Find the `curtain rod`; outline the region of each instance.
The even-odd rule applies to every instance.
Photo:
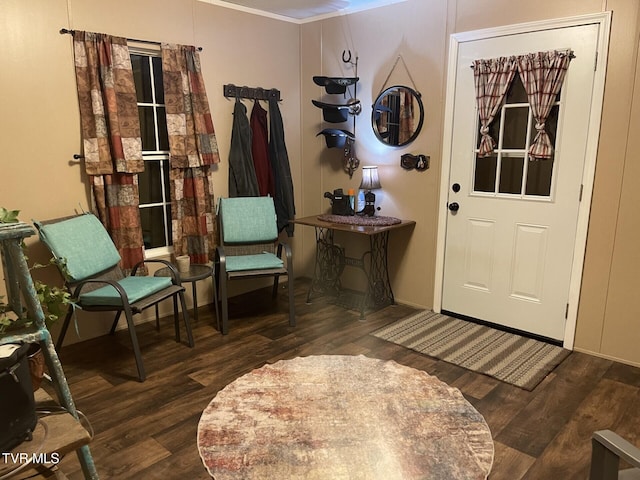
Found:
[[[145,40],[135,39],[131,38],[127,38],[126,40],[134,42],[145,43],[150,44],[159,45],[162,43],[161,42]],[[75,32],[75,30],[70,30],[63,28],[58,32],[61,34],[69,34],[73,35]],[[201,47],[196,47],[197,51],[201,51],[204,49]]]
[[[554,50],[550,50],[548,51],[553,51],[557,53],[564,53],[568,55],[570,59],[572,59],[576,58],[576,56],[574,52],[570,49],[556,49]],[[510,58],[515,58],[525,56],[526,54],[524,55],[512,55],[508,57]],[[474,67],[473,63],[468,67],[472,68]]]

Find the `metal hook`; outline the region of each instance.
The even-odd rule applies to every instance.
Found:
[[[350,50],[348,50],[348,58],[345,58],[345,54],[347,53],[347,50],[343,50],[342,55],[342,61],[345,63],[350,63],[352,58],[352,55]]]

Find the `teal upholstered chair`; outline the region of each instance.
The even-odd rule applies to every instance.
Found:
[[[217,246],[214,266],[216,285],[214,289],[214,300],[220,330],[224,334],[228,334],[228,316],[227,283],[231,280],[270,276],[274,277],[272,296],[276,298],[280,275],[288,275],[289,311],[289,325],[295,327],[294,288],[292,253],[289,245],[279,241],[274,203],[272,197],[237,197],[219,199],[218,214],[221,245]],[[222,318],[218,314],[218,300],[221,304]],[[281,258],[284,251],[285,259]]]
[[[177,301],[180,300],[189,347],[193,347],[194,343],[184,296],[184,290],[176,270],[169,262],[162,260],[147,260],[135,266],[130,276],[125,276],[119,266],[120,256],[110,236],[98,218],[91,214],[86,214],[47,222],[36,222],[41,240],[49,248],[62,272],[72,296],[80,309],[87,311],[116,311],[115,317],[111,330],[113,334],[123,311],[125,315],[135,356],[139,380],[144,381],[146,376],[132,316],[165,299],[172,298],[174,305],[174,319],[176,340],[180,342],[180,330]],[[136,276],[137,269],[144,263],[162,263],[174,271],[173,277]],[[60,348],[66,334],[73,312],[70,308],[64,322],[55,347]]]

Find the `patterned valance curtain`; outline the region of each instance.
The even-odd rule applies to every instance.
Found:
[[[489,127],[501,106],[505,96],[516,72],[517,64],[514,58],[501,57],[496,59],[480,60],[475,60],[472,65],[474,76],[477,109],[480,121],[480,131],[481,137],[478,156],[482,157],[492,155],[496,145],[495,141],[489,134]]]
[[[91,181],[93,199],[98,216],[109,232],[122,258],[121,268],[128,270],[144,258],[144,251],[139,211],[139,195],[137,173],[144,171],[144,166],[135,88],[129,52],[126,39],[97,33],[74,31],[73,36],[75,67],[81,123],[85,169]]]
[[[482,157],[493,154],[496,142],[489,134],[489,127],[500,108],[517,70],[524,86],[533,115],[536,121],[535,127],[537,134],[529,149],[530,160],[552,158],[553,147],[545,128],[545,123],[562,85],[570,62],[573,57],[573,51],[555,51],[539,52],[516,56],[484,60],[475,60],[472,65],[476,92],[476,100],[480,123],[481,138],[478,155]]]
[[[553,147],[545,128],[545,123],[550,113],[552,107],[561,88],[570,62],[574,54],[570,51],[559,52],[555,51],[547,51],[528,54],[517,57],[519,75],[524,86],[533,115],[536,121],[535,127],[537,134],[529,150],[530,157],[534,159],[544,159],[551,158],[553,151]]]
[[[176,255],[188,254],[193,263],[205,263],[209,261],[216,246],[216,226],[213,184],[211,176],[211,166],[219,162],[218,148],[201,70],[199,54],[193,46],[162,44],[162,64],[170,150],[173,247]]]

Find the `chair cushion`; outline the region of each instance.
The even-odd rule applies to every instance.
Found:
[[[235,271],[258,270],[282,268],[284,264],[283,260],[271,253],[267,252],[260,254],[233,256],[226,256],[226,269],[228,272]]]
[[[266,243],[274,241],[278,236],[275,208],[272,197],[236,197],[232,198],[220,198],[219,210],[222,226],[223,244],[250,243]]]
[[[159,277],[131,276],[119,280],[118,284],[123,287],[127,295],[129,303],[131,304],[148,296],[158,292],[172,285],[172,279],[168,277]],[[81,294],[79,299],[80,305],[93,306],[100,306],[104,305],[111,306],[122,306],[122,301],[116,289],[110,285],[106,285],[95,290]]]
[[[113,267],[120,261],[120,256],[108,233],[98,218],[90,213],[48,224],[38,224],[40,237],[56,258],[65,262],[70,281],[82,280]]]

